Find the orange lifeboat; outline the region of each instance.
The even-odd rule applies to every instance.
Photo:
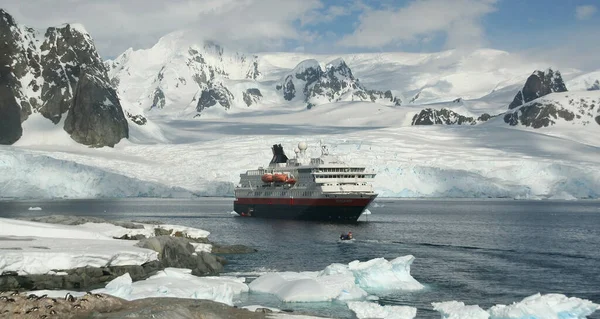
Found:
[[[276,182],[286,182],[287,178],[287,174],[279,173],[275,173],[273,176],[273,181]]]
[[[285,182],[288,184],[291,184],[292,185],[296,183],[296,179],[292,177],[288,178]]]
[[[261,180],[265,183],[269,183],[273,182],[273,175],[269,173],[268,173],[261,175]]]

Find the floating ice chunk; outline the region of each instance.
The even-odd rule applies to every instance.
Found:
[[[43,209],[40,207],[29,207],[28,210],[31,211],[40,211]]]
[[[94,290],[97,293],[104,293],[119,297],[128,300],[132,300],[156,297],[165,297],[203,299],[224,303],[233,306],[233,297],[249,290],[248,287],[244,282],[245,278],[225,277],[198,277],[191,275],[191,270],[187,269],[168,268],[147,279],[133,283],[128,273],[115,279],[107,284],[106,288]]]
[[[347,303],[348,307],[354,312],[359,319],[364,318],[371,318],[394,319],[411,319],[416,317],[417,309],[413,307],[405,306],[382,306],[378,304],[364,301],[353,301]]]
[[[267,293],[272,293],[276,291],[287,281],[278,273],[268,273],[257,278],[248,285],[250,290],[254,292]]]
[[[437,302],[432,303],[433,309],[441,313],[441,319],[487,319],[490,317],[489,313],[484,310],[477,305],[466,305],[462,302],[454,301],[447,302]]]
[[[285,282],[277,291],[276,295],[284,302],[315,302],[328,301],[332,300],[335,296],[331,296],[328,292],[326,287],[316,280],[306,278],[308,279],[301,279]]]
[[[540,295],[539,293],[525,298],[521,301],[508,305],[497,305],[492,307],[488,310],[491,319],[583,319],[600,309],[600,305],[594,303],[588,300],[581,299],[574,297],[567,297],[561,294],[552,294]]]
[[[379,258],[364,262],[354,261],[347,265],[336,263],[328,266],[321,272],[285,272],[265,274],[259,277],[249,284],[250,291],[267,293],[276,295],[280,300],[288,302],[314,302],[338,300],[358,300],[366,298],[369,291],[414,290],[420,289],[424,287],[410,276],[410,264],[414,260],[414,256],[405,256],[389,261]]]
[[[312,272],[306,272],[304,273],[278,273],[266,274],[256,279],[248,285],[251,291],[273,294],[277,296],[280,300],[287,302],[316,302],[331,301],[335,299],[346,300],[359,299],[367,295],[363,290],[354,286],[354,278],[350,273],[320,276],[316,273]]]
[[[377,258],[364,262],[354,261],[349,264],[349,268],[353,273],[357,284],[363,289],[370,293],[375,292],[393,290],[399,290],[410,291],[423,289],[425,287],[421,284],[410,275],[410,266],[414,260],[413,255],[407,255],[388,261],[383,258]]]

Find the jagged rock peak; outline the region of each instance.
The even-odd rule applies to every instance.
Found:
[[[509,106],[509,109],[512,109],[551,93],[560,92],[566,92],[567,90],[566,86],[562,78],[560,71],[555,71],[550,68],[545,71],[535,70],[531,76],[529,76],[522,90],[519,91]]]
[[[316,81],[322,76],[323,72],[320,65],[318,61],[313,59],[309,59],[301,62],[292,70],[291,74],[295,76],[298,79],[305,81],[309,84]]]
[[[1,8],[0,9],[0,21],[1,19],[0,23],[5,23],[8,25],[16,25],[16,23],[14,19],[8,12]]]
[[[66,24],[56,27],[49,27],[43,35],[31,28],[19,25],[14,20],[5,10],[0,10],[0,65],[7,66],[1,70],[2,84],[9,88],[0,92],[0,100],[11,105],[13,99],[20,108],[20,122],[25,121],[31,113],[38,112],[57,125],[65,113],[76,109],[77,118],[73,123],[94,123],[102,125],[87,127],[78,124],[72,125],[66,130],[77,142],[95,146],[114,145],[113,132],[109,132],[113,126],[109,121],[125,120],[115,93],[115,103],[105,104],[106,97],[112,93],[106,90],[110,86],[106,67],[97,52],[92,38],[81,24]],[[115,110],[109,110],[110,120],[100,121],[93,119],[104,115],[93,113],[97,110],[91,106],[100,104]],[[14,119],[14,107],[5,107],[0,110],[0,118],[6,117]],[[94,78],[95,85],[80,85],[80,80],[85,73],[88,78]],[[16,131],[1,133],[0,140],[7,140],[4,135],[15,136]],[[84,139],[94,139],[90,144]],[[75,98],[76,92],[79,92],[80,98]],[[86,134],[86,138],[78,138]],[[11,125],[16,130],[17,126]]]
[[[326,71],[332,75],[337,73],[338,74],[344,77],[346,77],[353,80],[355,79],[351,71],[351,70],[343,59],[344,58],[338,58],[326,64]]]
[[[94,147],[113,146],[119,142],[122,138],[128,138],[129,134],[128,124],[115,91],[105,79],[87,73],[82,75],[78,82],[71,107],[65,121],[64,128],[71,136],[71,138],[79,143]]]

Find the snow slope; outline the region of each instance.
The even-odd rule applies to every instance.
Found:
[[[307,141],[313,155],[318,155],[318,143],[321,138],[330,145],[330,150],[347,162],[374,168],[377,174],[373,185],[380,196],[411,197],[600,198],[600,142],[595,138],[600,130],[600,125],[575,126],[569,123],[538,129],[507,125],[500,116],[476,126],[406,126],[416,111],[405,107],[378,107],[370,102],[324,104],[307,111],[260,112],[218,119],[186,120],[164,120],[158,123],[171,143],[140,144],[123,141],[114,148],[92,149],[77,145],[52,144],[30,140],[19,141],[16,146],[0,148],[0,179],[3,197],[112,197],[135,196],[189,196],[193,194],[213,196],[231,196],[240,173],[267,164],[271,157],[271,145],[281,143],[289,154],[299,141]]]

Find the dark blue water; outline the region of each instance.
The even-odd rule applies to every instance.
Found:
[[[559,293],[600,303],[600,201],[582,201],[442,200],[380,200],[370,209],[373,214],[361,217],[358,224],[342,225],[324,223],[264,220],[231,216],[232,199],[209,199],[191,200],[162,200],[148,199],[114,200],[82,200],[34,202],[0,202],[0,217],[33,216],[51,214],[83,215],[125,220],[155,220],[207,229],[213,241],[229,244],[245,244],[259,249],[259,253],[227,256],[226,272],[250,276],[269,270],[290,271],[320,270],[333,262],[346,263],[357,259],[362,261],[379,257],[392,258],[409,254],[416,256],[411,271],[412,275],[428,288],[419,292],[393,294],[379,299],[381,304],[405,305],[418,307],[417,318],[439,318],[439,314],[431,310],[431,302],[456,300],[479,305],[485,309],[496,304],[509,304],[536,293]],[[250,295],[242,297],[241,304],[260,304],[346,319],[353,316],[343,304],[331,303],[319,304],[281,303],[269,297]],[[352,231],[357,241],[350,243],[338,243],[339,233]],[[27,211],[29,206],[41,206],[43,211]],[[598,311],[590,318],[600,318]]]

